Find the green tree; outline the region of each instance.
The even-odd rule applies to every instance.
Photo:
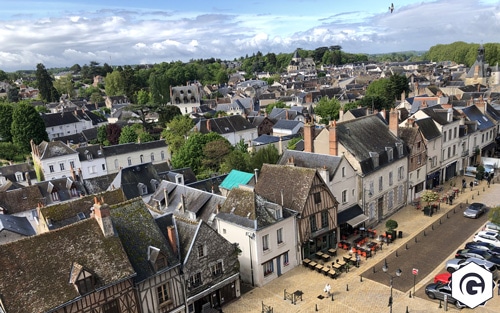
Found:
[[[178,106],[172,105],[166,105],[164,106],[160,106],[158,109],[159,119],[158,121],[160,125],[165,125],[171,121],[177,116],[183,115],[182,114]]]
[[[65,94],[69,95],[70,98],[74,96],[75,95],[74,84],[72,74],[68,74],[65,76],[61,77],[53,82],[54,87],[55,87],[59,94]]]
[[[21,152],[18,146],[10,142],[0,142],[0,159],[3,159],[11,161],[18,161],[15,159],[20,159],[20,160],[24,159],[24,155]]]
[[[35,74],[39,91],[40,96],[43,101],[50,102],[58,101],[59,95],[57,91],[54,87],[53,82],[54,79],[52,77],[48,72],[43,64],[39,63],[36,68],[36,72]]]
[[[189,134],[194,127],[194,123],[192,119],[187,116],[178,115],[173,118],[171,122],[167,123],[167,127],[162,131],[162,137],[165,138],[167,144],[168,144],[171,154],[175,154],[181,147],[185,142]]]
[[[224,138],[216,133],[212,132],[205,134],[198,132],[193,132],[189,137],[176,153],[172,155],[172,164],[174,168],[179,168],[190,167],[195,174],[199,174],[203,170],[202,165],[203,167],[202,161],[204,156],[203,151],[204,146],[209,142],[217,140]]]
[[[138,137],[138,141],[142,143],[154,141],[155,139],[149,132],[145,131],[140,131],[137,136]]]
[[[105,145],[109,145],[109,141],[108,144],[105,144],[107,140],[107,135],[106,131],[107,125],[102,125],[98,127],[97,132],[97,139],[99,143]]]
[[[7,103],[3,103],[1,104],[0,105],[0,139],[3,141],[10,142],[12,139],[11,128],[13,116],[13,107],[11,104]]]
[[[272,103],[266,106],[265,112],[269,114],[272,112],[273,108],[285,108],[287,107],[285,103],[282,101],[278,101],[274,103]]]
[[[9,89],[8,87],[7,97],[7,101],[14,103],[19,101],[19,89],[16,87],[10,87]]]
[[[318,102],[314,108],[315,113],[322,118],[320,123],[324,124],[328,124],[330,120],[338,119],[340,107],[341,107],[340,103],[336,98],[329,99],[326,97],[322,97]]]
[[[272,164],[276,164],[278,161],[280,156],[278,151],[276,147],[273,145],[268,145],[268,146],[260,149],[251,156],[250,164],[252,169],[259,169],[259,171],[264,163]]]
[[[13,143],[20,147],[21,151],[25,153],[29,153],[31,149],[30,141],[33,140],[34,144],[39,144],[40,142],[49,140],[43,119],[31,104],[24,102],[15,106],[13,110],[11,131]]]
[[[295,150],[296,146],[296,144],[302,140],[304,138],[300,137],[296,137],[294,138],[293,138],[288,142],[287,147],[288,150]]]
[[[135,130],[132,126],[124,126],[123,128],[122,126],[121,132],[119,138],[119,144],[132,143],[137,141],[137,134]]]
[[[124,95],[125,91],[125,83],[123,78],[121,74],[118,70],[114,70],[112,73],[108,73],[105,78],[105,90],[107,95],[109,96],[113,96]]]
[[[237,149],[232,150],[224,159],[220,167],[220,173],[229,173],[232,169],[248,172],[252,172],[253,170],[250,165],[250,154]]]
[[[0,70],[0,81],[7,81],[8,79],[8,77],[7,73],[2,70]]]
[[[95,92],[91,94],[90,99],[90,103],[94,103],[92,104],[96,105],[104,100],[100,92]]]
[[[500,225],[500,206],[496,206],[489,209],[488,216],[489,220],[494,223]]]
[[[121,132],[121,128],[119,125],[115,124],[107,124],[106,127],[106,136],[107,140],[109,143],[109,145],[114,145],[118,144]]]
[[[207,168],[213,172],[218,172],[223,161],[226,156],[232,151],[232,147],[228,140],[224,138],[222,138],[207,143],[203,148],[203,154],[204,158],[202,160],[202,165]]]
[[[431,190],[426,190],[422,192],[421,196],[421,200],[427,203],[427,207],[428,207],[432,204],[431,203],[436,201],[439,199],[439,195],[438,193]]]

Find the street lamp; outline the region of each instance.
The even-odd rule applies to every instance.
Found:
[[[393,297],[393,279],[402,275],[402,273],[401,269],[397,269],[395,273],[397,275],[395,276],[394,276],[388,273],[388,268],[389,270],[387,263],[385,263],[382,268],[383,272],[387,274],[390,278],[390,295],[389,302],[388,306],[390,307],[390,313],[392,313]]]

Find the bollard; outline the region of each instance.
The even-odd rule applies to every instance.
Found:
[[[408,250],[408,248],[409,250],[408,245],[406,242],[405,249]]]
[[[408,306],[406,306],[406,313],[409,313]]]
[[[349,291],[349,288],[347,283],[346,286],[346,291]]]
[[[439,302],[439,308],[442,308],[442,304],[440,299]]]
[[[419,242],[418,241],[416,235],[414,239],[415,243]]]
[[[286,300],[286,289],[284,289],[284,300]]]
[[[334,301],[334,297],[332,292],[331,297],[331,301]]]
[[[439,223],[441,226],[442,222],[441,217],[439,220]]]
[[[426,231],[424,229],[423,235],[426,236]]]
[[[434,225],[432,223],[431,228],[433,231],[434,229]]]
[[[374,273],[376,273],[375,267],[372,267],[373,274]]]
[[[485,187],[483,187],[483,193],[485,191]],[[489,185],[488,186],[489,188]]]
[[[360,282],[363,282],[363,278],[361,274],[360,277]]]
[[[409,298],[412,298],[412,294],[410,289],[409,296]]]
[[[473,201],[474,199],[474,195],[473,194],[471,198],[472,198]]]
[[[466,199],[466,204],[468,204],[468,199]]]
[[[449,218],[449,212],[447,212],[446,217]]]
[[[316,313],[318,310],[318,305],[316,304],[315,309]]]
[[[479,189],[477,195],[479,196]]]
[[[398,255],[398,251],[396,249],[396,257],[400,256]]]

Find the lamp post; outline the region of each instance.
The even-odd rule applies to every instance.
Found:
[[[388,273],[388,271],[389,269],[387,264],[384,264],[382,268],[383,272],[387,274],[390,278],[390,295],[389,302],[388,306],[390,307],[390,313],[392,313],[393,297],[393,279],[401,276],[402,274],[402,273],[401,269],[397,269],[395,273],[396,275],[394,276]]]

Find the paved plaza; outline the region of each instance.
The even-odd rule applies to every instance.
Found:
[[[429,300],[422,289],[433,280],[434,275],[445,271],[444,265],[447,260],[454,257],[455,251],[473,237],[468,235],[456,236],[447,240],[446,234],[439,233],[439,227],[447,223],[453,223],[465,234],[477,231],[486,222],[486,217],[476,220],[466,219],[461,215],[467,203],[482,202],[491,207],[499,204],[500,184],[497,177],[489,188],[484,180],[471,191],[469,187],[455,199],[453,206],[441,202],[441,209],[431,217],[424,215],[422,211],[408,205],[390,217],[398,222],[398,230],[403,231],[403,237],[388,246],[384,245],[375,255],[367,260],[363,259],[359,268],[351,267],[348,273],[342,273],[338,279],[332,279],[301,265],[264,286],[245,291],[239,299],[223,307],[224,313],[243,312],[263,312],[263,305],[270,307],[273,313],[286,312],[367,312],[373,313],[389,312],[388,302],[390,293],[389,276],[381,271],[381,266],[386,259],[389,266],[389,273],[393,275],[397,268],[403,269],[403,276],[394,279],[393,290],[393,312],[437,312],[445,310],[444,303],[440,304],[438,300]],[[446,255],[435,256],[437,260],[424,265],[420,254],[418,261],[422,267],[415,285],[416,295],[413,294],[413,280],[409,260],[414,253],[426,253],[426,243],[446,246]],[[500,312],[500,297],[495,289],[493,298],[482,308],[457,310],[453,304],[447,307],[449,312],[474,312],[487,313]],[[285,299],[285,292],[302,291],[302,299],[293,304],[289,299]],[[328,282],[331,286],[333,297],[327,297],[323,290]],[[385,220],[376,227],[378,235],[385,231]],[[339,249],[338,259],[348,252]],[[459,186],[463,177],[456,177],[455,180]],[[472,178],[466,177],[468,183]]]

